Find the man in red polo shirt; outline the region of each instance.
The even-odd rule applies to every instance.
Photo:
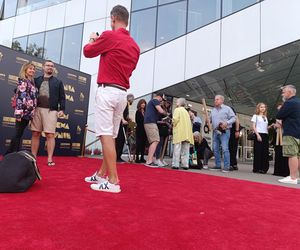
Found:
[[[89,43],[84,46],[83,52],[85,57],[91,58],[101,55],[100,59],[98,77],[97,79],[98,87],[96,94],[95,123],[96,136],[99,136],[102,144],[103,156],[103,161],[100,169],[94,175],[85,178],[85,181],[91,183],[92,190],[118,193],[121,191],[116,166],[116,162],[115,139],[117,136],[123,112],[126,106],[126,90],[130,87],[129,78],[136,67],[140,54],[140,50],[138,46],[130,36],[126,28],[128,24],[129,13],[125,7],[118,5],[111,10],[111,25],[112,31],[105,31],[99,36],[95,33],[91,33]]]

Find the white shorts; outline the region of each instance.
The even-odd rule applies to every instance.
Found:
[[[96,136],[109,135],[113,136],[113,139],[117,137],[120,124],[123,114],[125,108],[127,104],[127,92],[119,89],[118,88],[98,86],[95,99],[95,128]]]

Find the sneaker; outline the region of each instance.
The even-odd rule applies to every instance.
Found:
[[[101,183],[95,184],[91,184],[90,188],[96,191],[101,191],[106,192],[117,193],[121,192],[120,185],[116,184],[113,184],[106,180],[106,181]]]
[[[157,165],[153,162],[149,163],[145,163],[144,165],[148,167],[157,168],[158,168],[158,165]]]
[[[221,170],[221,167],[215,167],[217,166],[209,168],[209,170]]]
[[[165,165],[163,166],[168,166],[170,164],[166,163],[163,159],[161,162]]]
[[[165,166],[159,159],[157,160],[156,160],[155,164],[159,167],[164,167]]]
[[[89,183],[98,183],[105,182],[106,180],[106,179],[97,175],[97,172],[95,172],[92,176],[86,177],[85,176],[85,181]]]
[[[293,179],[289,176],[286,177],[282,179],[277,180],[282,183],[291,184],[299,184],[298,179]]]
[[[178,171],[179,167],[174,166],[170,167],[173,169],[177,169]]]
[[[229,173],[230,171],[230,169],[222,169],[221,172],[224,173]]]
[[[203,165],[203,169],[208,169],[208,165]]]

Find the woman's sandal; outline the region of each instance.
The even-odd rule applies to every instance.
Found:
[[[47,164],[49,167],[54,166],[55,166],[55,162],[48,162]]]

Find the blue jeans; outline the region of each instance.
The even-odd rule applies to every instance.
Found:
[[[213,133],[213,147],[215,159],[215,163],[216,167],[221,168],[221,158],[220,145],[222,148],[222,150],[224,154],[224,169],[228,170],[230,167],[230,155],[229,151],[228,146],[230,135],[230,131],[228,128],[225,133],[220,134],[214,130]]]

